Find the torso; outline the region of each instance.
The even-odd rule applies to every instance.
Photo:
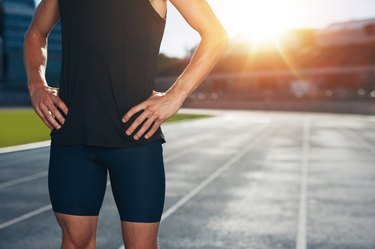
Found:
[[[82,144],[115,147],[130,147],[144,144],[157,140],[165,140],[161,128],[149,139],[141,138],[137,141],[131,136],[126,135],[125,131],[141,112],[137,113],[126,123],[121,123],[121,118],[129,109],[145,100],[152,94],[156,72],[157,60],[166,20],[162,15],[160,8],[155,9],[149,0],[59,0],[62,35],[62,63],[59,95],[69,108],[69,112],[61,129],[51,131],[51,139],[61,144]]]

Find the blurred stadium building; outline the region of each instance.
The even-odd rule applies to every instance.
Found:
[[[370,19],[360,20],[353,20],[345,22],[335,23],[331,24],[326,28],[317,32],[316,37],[317,44],[322,47],[341,45],[359,44],[374,43],[375,41],[375,18]]]
[[[0,82],[0,104],[8,104],[10,105],[19,103],[22,104],[29,103],[29,99],[27,91],[27,79],[23,61],[23,45],[24,35],[31,21],[35,8],[34,0],[0,0],[0,49],[1,53]],[[60,22],[58,22],[52,30],[48,40],[48,68],[46,74],[47,79],[55,86],[58,82],[61,61],[61,45]]]
[[[332,24],[322,30],[302,29],[288,30],[281,36],[279,40],[261,47],[251,43],[247,40],[240,37],[235,37],[231,40],[227,52],[205,81],[193,94],[190,98],[190,107],[208,104],[208,106],[234,107],[244,105],[250,108],[269,109],[288,109],[311,110],[320,111],[328,106],[321,103],[330,103],[335,105],[328,111],[358,112],[375,114],[375,19],[374,19],[356,20]],[[162,77],[158,79],[158,83],[162,89],[166,88],[172,77]],[[177,74],[182,68],[174,68],[166,65],[161,69],[167,71],[163,74]],[[171,67],[172,71],[168,72]]]

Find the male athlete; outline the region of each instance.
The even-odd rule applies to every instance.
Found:
[[[33,107],[40,118],[51,130],[51,144],[48,183],[50,198],[56,219],[62,230],[62,249],[82,248],[96,249],[96,234],[99,211],[104,196],[108,171],[110,176],[112,190],[120,216],[123,240],[126,249],[158,249],[157,237],[164,203],[165,185],[162,145],[165,141],[160,125],[179,110],[185,100],[202,82],[217,62],[227,46],[227,34],[205,0],[170,0],[192,28],[200,34],[201,41],[184,71],[166,92],[157,92],[152,89],[161,39],[163,35],[167,14],[167,1],[162,0],[42,0],[37,7],[33,18],[24,38],[24,61],[28,79],[28,87]],[[59,88],[49,87],[46,77],[48,34],[60,18],[61,22],[62,44],[62,64]]]

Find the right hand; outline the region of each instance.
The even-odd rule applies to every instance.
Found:
[[[37,114],[50,129],[56,128],[60,130],[61,126],[59,122],[64,125],[65,119],[62,115],[57,107],[58,107],[63,111],[66,116],[68,112],[68,109],[64,102],[60,98],[58,95],[58,88],[42,85],[30,90],[30,94],[32,105]],[[58,123],[54,117],[56,117],[59,121]]]

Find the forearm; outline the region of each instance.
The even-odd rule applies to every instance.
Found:
[[[173,84],[166,92],[173,94],[178,98],[186,99],[203,81],[216,64],[221,57],[224,51],[227,47],[227,38],[226,33],[222,32],[217,34],[210,34],[203,36],[188,65],[182,73]]]
[[[28,88],[30,92],[39,87],[48,86],[46,81],[45,74],[47,63],[47,37],[44,37],[33,32],[26,32],[24,38],[24,64],[27,76],[27,80]]]

